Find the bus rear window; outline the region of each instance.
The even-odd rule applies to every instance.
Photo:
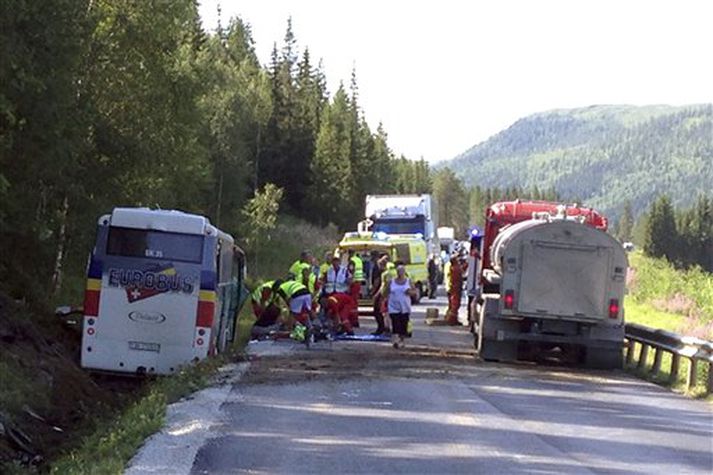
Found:
[[[110,255],[165,260],[170,260],[197,263],[202,262],[203,235],[184,234],[118,227],[110,227],[109,231],[106,254]]]

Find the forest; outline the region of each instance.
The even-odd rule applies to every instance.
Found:
[[[563,197],[593,206],[616,220],[622,211],[621,203],[628,201],[636,218],[646,211],[659,195],[668,194],[674,207],[685,208],[694,205],[698,190],[713,199],[713,104],[686,106],[651,106],[597,105],[583,108],[545,111],[522,118],[506,129],[442,165],[450,167],[469,186],[475,185],[505,188],[516,186],[545,188],[554,187]]]
[[[250,26],[237,17],[222,21],[216,32],[202,29],[195,0],[165,2],[121,0],[53,0],[51,8],[43,2],[12,0],[0,6],[0,198],[0,284],[16,298],[45,299],[61,292],[66,275],[81,278],[99,217],[117,206],[142,206],[176,209],[208,215],[213,223],[239,237],[249,234],[245,209],[250,209],[250,199],[263,190],[279,191],[281,211],[318,224],[334,223],[341,228],[354,227],[360,218],[365,193],[429,192],[430,172],[426,161],[413,161],[393,154],[385,127],[369,128],[360,105],[356,71],[332,93],[327,88],[322,62],[312,57],[308,47],[299,48],[290,18],[283,39],[274,46],[270,63],[262,66],[258,60]]]
[[[39,302],[79,292],[98,217],[118,206],[145,206],[204,214],[252,250],[268,232],[260,210],[277,211],[320,226],[335,225],[340,231],[353,230],[362,216],[364,196],[369,193],[434,193],[442,225],[456,227],[457,236],[465,236],[471,225],[482,225],[486,207],[499,199],[559,199],[600,207],[613,218],[613,230],[624,240],[633,239],[653,255],[664,256],[684,267],[696,263],[711,270],[710,199],[703,195],[694,206],[692,190],[709,190],[713,177],[713,147],[710,139],[712,106],[670,110],[667,106],[644,109],[612,106],[546,113],[526,118],[453,161],[431,168],[427,162],[398,155],[391,149],[384,125],[370,128],[360,103],[357,71],[329,92],[322,59],[313,58],[308,46],[300,48],[291,20],[287,18],[284,37],[274,44],[270,61],[263,66],[256,56],[251,27],[239,18],[223,19],[215,32],[202,29],[196,0],[154,1],[110,0],[53,0],[51,9],[43,2],[12,0],[0,5],[0,196],[0,289],[15,297]],[[683,239],[690,254],[677,250]],[[668,201],[651,203],[664,192]]]

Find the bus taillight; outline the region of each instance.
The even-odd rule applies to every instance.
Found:
[[[201,289],[197,308],[196,323],[196,327],[206,327],[211,328],[213,323],[215,308],[215,291],[208,291],[202,290]]]
[[[84,298],[83,313],[85,316],[98,317],[101,285],[101,280],[89,278],[87,281]]]

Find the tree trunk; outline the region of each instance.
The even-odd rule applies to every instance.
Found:
[[[61,287],[63,272],[63,264],[67,241],[66,231],[67,225],[67,219],[69,208],[68,196],[65,194],[62,204],[58,234],[58,239],[56,251],[55,261],[50,294],[53,298],[57,295]]]

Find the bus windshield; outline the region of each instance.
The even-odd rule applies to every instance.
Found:
[[[109,230],[106,253],[110,255],[178,261],[196,263],[202,263],[203,235],[185,234],[138,229],[117,227],[112,226]]]
[[[419,233],[425,236],[425,221],[423,217],[416,217],[418,218],[378,220],[373,224],[373,232],[381,232],[394,235],[403,234],[415,234]]]

